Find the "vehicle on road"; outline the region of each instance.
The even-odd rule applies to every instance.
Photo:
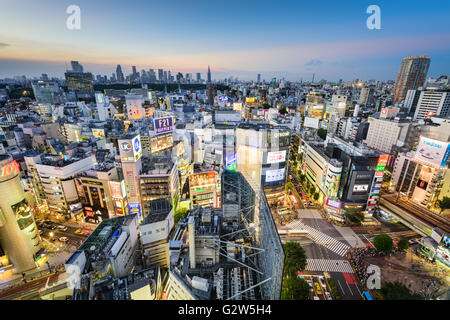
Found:
[[[325,292],[325,294],[328,300],[333,300],[331,294],[329,292]]]
[[[316,290],[316,293],[319,295],[323,294],[322,293],[321,287],[320,287],[319,283],[315,282],[314,281],[314,286]]]
[[[67,242],[69,239],[66,237],[60,237],[58,240],[61,242]]]
[[[326,285],[324,276],[319,276],[319,280],[321,285],[325,288],[326,288]]]
[[[313,282],[311,280],[307,280],[307,282],[311,289],[314,290]]]
[[[50,230],[55,230],[57,227],[55,225],[49,224],[50,225],[45,225],[44,227]]]
[[[78,229],[74,231],[74,233],[79,235],[83,235],[83,233],[81,229]]]
[[[320,300],[318,296],[314,296],[313,299],[314,300]]]
[[[58,227],[57,225],[57,229],[63,231],[67,231],[68,229],[68,227],[63,225],[59,225]]]

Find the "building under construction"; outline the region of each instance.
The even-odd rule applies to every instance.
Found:
[[[280,296],[284,257],[284,253],[264,194],[256,194],[241,173],[224,171],[222,178],[222,195],[223,203],[221,209],[196,207],[192,210],[179,222],[177,230],[169,245],[170,253],[169,278],[166,292],[168,300],[182,300],[186,299],[199,300],[240,300],[279,299]]]

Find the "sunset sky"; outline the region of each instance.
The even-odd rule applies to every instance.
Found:
[[[450,72],[450,0],[373,1],[356,0],[340,1],[263,1],[247,0],[235,1],[191,0],[150,1],[56,0],[0,0],[0,78],[18,75],[38,76],[42,73],[62,78],[66,63],[70,67],[70,60],[78,60],[88,72],[110,76],[117,64],[121,64],[125,74],[131,73],[131,65],[136,65],[138,70],[151,68],[185,72],[202,72],[202,77],[206,79],[206,70],[209,63],[215,80],[233,76],[243,79],[255,79],[257,73],[261,73],[264,79],[269,80],[273,77],[284,77],[289,80],[311,80],[313,72],[317,80],[324,78],[328,80],[376,79],[381,80],[395,79],[403,56],[427,54],[432,59],[428,76],[436,77]],[[67,8],[71,3],[81,7],[81,30],[66,29]],[[367,7],[376,3],[381,9],[381,30],[370,30],[366,27]]]

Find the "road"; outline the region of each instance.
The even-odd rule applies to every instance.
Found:
[[[346,257],[346,253],[348,249],[364,241],[361,240],[348,242],[349,236],[345,237],[337,230],[335,226],[323,218],[317,210],[313,209],[296,210],[299,217],[300,218],[282,228],[302,229],[308,228],[310,234],[306,236],[282,236],[282,241],[295,241],[301,244],[305,250],[308,261],[308,265],[303,273],[306,275],[315,276],[323,275],[324,271],[328,272],[330,276],[333,280],[337,288],[342,300],[362,300],[361,291],[355,277]],[[359,237],[350,231],[353,237]],[[321,299],[326,297],[318,297]]]

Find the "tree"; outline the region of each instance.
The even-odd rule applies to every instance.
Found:
[[[307,263],[305,250],[296,242],[290,241],[284,244],[283,246],[285,253],[285,266],[284,264],[285,271],[285,275],[289,277],[296,277],[296,272],[305,268]]]
[[[179,220],[185,216],[186,210],[178,210],[174,215],[174,225],[176,226],[178,224]]]
[[[409,244],[407,239],[402,239],[398,242],[397,246],[399,250],[404,251],[408,249],[409,248]]]
[[[315,186],[313,185],[310,186],[310,192],[312,196],[316,191]]]
[[[326,130],[322,128],[321,128],[317,131],[317,135],[323,140],[325,140],[327,135],[327,130]]]
[[[295,277],[283,277],[281,296],[281,300],[307,300],[309,296],[309,286],[304,279],[299,278]]]
[[[364,215],[361,214],[359,209],[346,209],[344,213],[345,217],[351,222],[358,225],[364,220]]]
[[[380,290],[383,300],[422,300],[424,299],[421,295],[412,293],[409,288],[407,288],[403,283],[395,281],[397,282],[383,282]]]
[[[318,194],[320,193],[315,193],[313,196],[314,200],[317,201],[318,200],[320,195]]]
[[[387,254],[391,252],[393,248],[393,241],[392,239],[389,235],[385,234],[379,234],[374,237],[373,242],[374,245],[377,250]]]
[[[440,212],[444,211],[442,210],[450,209],[450,197],[448,197],[444,196],[443,199],[439,200],[437,200],[437,204],[440,209],[441,209]]]
[[[306,178],[306,176],[305,175],[301,173],[299,176],[300,182],[303,183],[305,182]]]
[[[292,182],[287,182],[286,185],[286,190],[290,191],[291,190],[293,189],[293,185]]]

